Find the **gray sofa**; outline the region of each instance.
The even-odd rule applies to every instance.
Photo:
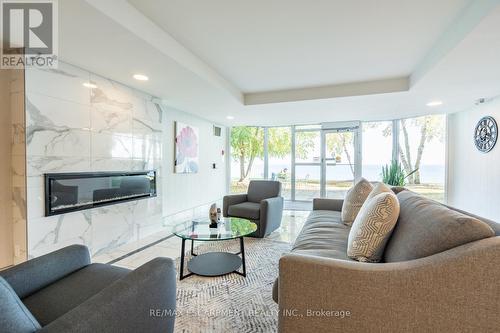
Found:
[[[500,302],[497,297],[500,293],[500,224],[447,206],[454,211],[463,213],[468,216],[477,218],[492,233],[486,237],[427,256],[420,255],[411,260],[376,263],[364,263],[351,260],[347,256],[347,243],[350,227],[341,223],[342,200],[314,199],[313,210],[298,237],[291,252],[279,260],[279,277],[274,284],[273,297],[279,304],[279,332],[372,332],[376,331],[401,332],[480,332],[498,331],[500,324]],[[413,244],[413,248],[391,249],[391,258],[396,258],[404,252],[425,249],[426,244]],[[407,207],[402,202],[400,217],[410,221],[420,213]],[[407,191],[403,194],[407,200],[418,194]],[[448,232],[438,226],[434,229],[421,232]],[[396,237],[396,228],[391,238],[400,237],[405,231],[399,230]],[[446,243],[447,239],[459,236],[445,234],[442,243]],[[390,238],[386,251],[392,246]],[[408,228],[403,222],[401,228]]]
[[[281,224],[284,200],[281,196],[281,184],[279,181],[257,180],[250,181],[247,194],[228,195],[223,198],[223,216],[228,217],[236,217],[245,218],[253,221],[258,225],[258,230],[250,236],[262,238],[268,235],[275,230],[279,228]]]
[[[91,263],[88,249],[81,245],[73,245],[45,255],[41,256],[0,272],[0,332],[18,333],[45,332],[173,332],[175,318],[176,288],[175,266],[172,260],[167,258],[156,258],[133,271],[124,268],[103,264]]]

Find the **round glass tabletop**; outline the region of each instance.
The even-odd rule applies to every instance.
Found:
[[[222,218],[218,223],[216,228],[210,228],[210,220],[197,220],[185,222],[178,224],[173,227],[172,232],[177,236],[186,239],[201,241],[216,241],[233,239],[249,235],[257,230],[257,225],[249,220],[241,218],[228,217],[230,218]]]

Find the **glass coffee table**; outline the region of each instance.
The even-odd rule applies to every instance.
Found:
[[[244,237],[251,234],[257,230],[257,225],[249,220],[241,218],[230,218],[221,218],[216,228],[210,228],[210,222],[208,219],[204,220],[197,220],[181,223],[174,226],[172,232],[182,239],[181,251],[180,272],[179,276],[181,280],[194,274],[202,276],[219,276],[231,273],[236,273],[246,277],[246,272],[244,242]],[[218,241],[231,240],[234,239],[240,239],[240,250],[238,253],[218,252],[210,252],[202,254],[195,254],[193,250],[195,241]],[[187,264],[188,274],[184,274],[185,248],[185,244],[186,240],[191,240],[191,253],[193,257]],[[242,266],[242,272],[237,270]]]

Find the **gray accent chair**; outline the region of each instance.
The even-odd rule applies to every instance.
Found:
[[[249,219],[256,223],[258,227],[257,231],[250,236],[261,238],[265,237],[275,230],[279,228],[281,224],[283,209],[283,199],[281,196],[281,184],[279,181],[257,180],[250,181],[247,194],[228,195],[223,198],[223,213],[224,217],[237,217]]]
[[[0,332],[19,333],[42,332],[173,332],[175,319],[176,291],[176,278],[174,262],[168,258],[156,258],[132,271],[127,269],[105,264],[91,263],[88,248],[82,245],[72,245],[46,255],[41,256],[0,272]]]

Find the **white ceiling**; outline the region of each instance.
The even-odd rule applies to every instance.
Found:
[[[112,0],[70,0],[59,2],[60,55],[61,59],[158,96],[168,104],[218,123],[231,124],[281,125],[351,120],[371,120],[418,115],[436,112],[456,112],[471,106],[476,98],[500,95],[500,10],[499,1],[433,0],[352,0],[298,1],[280,0],[267,1],[219,0],[204,1],[188,0]],[[138,71],[151,77],[148,82],[137,82],[130,77]],[[445,103],[442,107],[431,109],[424,105],[432,99],[442,99]],[[227,114],[236,117],[231,122],[226,119]]]
[[[308,87],[408,76],[436,40],[464,7],[468,0],[309,0],[298,1],[282,0],[212,0],[208,1],[190,0],[129,0],[133,5],[182,44],[197,55],[245,93]]]

